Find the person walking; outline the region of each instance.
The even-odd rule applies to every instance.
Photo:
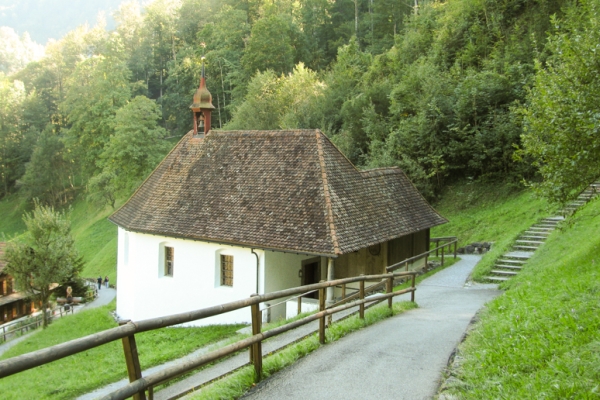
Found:
[[[100,291],[102,284],[102,278],[100,275],[97,279],[98,288]]]
[[[104,281],[105,287],[108,288],[109,288],[109,277],[107,276],[105,276]]]

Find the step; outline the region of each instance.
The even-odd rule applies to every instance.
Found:
[[[519,251],[513,251],[504,254],[504,257],[521,259],[524,260],[528,260],[533,254],[533,252]]]
[[[548,222],[557,223],[563,221],[564,221],[565,218],[561,216],[557,216],[553,217],[548,217],[543,219],[542,222]]]
[[[490,272],[497,275],[506,276],[513,276],[517,275],[517,272],[509,271],[497,270],[493,270]]]
[[[513,247],[514,249],[523,250],[527,250],[534,251],[538,249],[538,247],[531,246],[519,245],[514,245]]]
[[[492,281],[506,281],[510,278],[504,277],[487,276],[486,279]]]
[[[540,241],[544,241],[548,238],[546,236],[528,235],[521,235],[519,239],[529,240],[534,239]]]
[[[524,240],[516,240],[515,243],[525,244],[538,245],[538,246],[544,244],[544,242],[542,241]]]
[[[541,230],[534,231],[528,230],[529,231],[525,231],[523,234],[539,235],[543,235],[546,237],[550,235],[551,233],[551,231]]]
[[[499,263],[508,264],[514,264],[521,265],[525,264],[526,261],[524,260],[519,260],[503,259],[499,259],[495,262]]]
[[[521,270],[522,268],[522,266],[511,265],[505,264],[495,264],[494,267],[497,268],[502,268],[516,270]]]
[[[533,226],[529,228],[529,231],[540,232],[550,232],[554,230],[554,227],[551,228],[547,227],[541,227]]]

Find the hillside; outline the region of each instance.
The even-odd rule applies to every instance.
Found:
[[[115,225],[109,222],[107,218],[112,212],[111,207],[99,207],[82,199],[77,199],[70,208],[71,231],[74,238],[76,247],[80,253],[84,257],[85,265],[82,276],[88,278],[108,275],[111,283],[116,283],[117,279],[116,274],[117,230]],[[25,228],[22,218],[23,212],[27,211],[25,204],[18,196],[13,195],[0,200],[0,214],[2,218],[0,222],[0,238],[10,239],[22,233]]]
[[[451,372],[453,379],[448,381],[449,392],[462,399],[503,398],[597,398],[600,379],[600,304],[598,300],[600,285],[599,255],[600,251],[600,200],[596,199],[581,209],[558,230],[554,232],[529,261],[518,276],[509,281],[506,293],[490,303],[474,329],[459,349],[460,361]]]

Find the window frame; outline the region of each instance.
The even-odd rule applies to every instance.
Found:
[[[165,245],[164,248],[164,256],[163,265],[164,269],[163,272],[163,276],[168,277],[173,277],[174,275],[174,247]]]
[[[234,283],[234,256],[232,255],[220,254],[220,286],[227,287],[233,287]]]

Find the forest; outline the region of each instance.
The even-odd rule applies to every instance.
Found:
[[[205,57],[207,85],[214,99],[212,129],[321,129],[358,168],[400,166],[425,196],[433,200],[444,186],[456,180],[526,182],[552,201],[564,202],[599,175],[600,139],[600,0],[450,0],[444,1],[364,0],[155,0],[143,8],[135,1],[122,4],[114,16],[117,28],[109,31],[101,21],[95,27],[82,26],[46,46],[43,59],[27,62],[33,48],[27,37],[17,40],[11,57],[0,57],[0,198],[13,195],[55,206],[67,205],[78,195],[114,207],[116,199],[126,197],[139,185],[179,138],[191,129],[191,103]]]

